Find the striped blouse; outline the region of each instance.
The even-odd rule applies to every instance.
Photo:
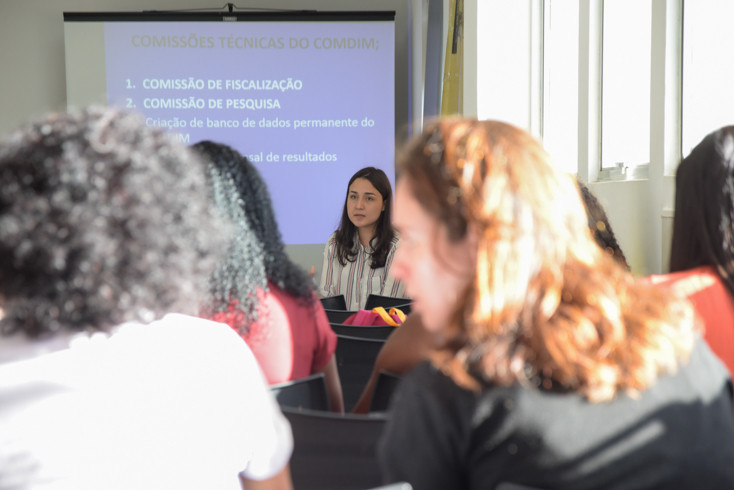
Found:
[[[324,297],[344,294],[346,301],[347,309],[354,311],[364,307],[369,294],[397,297],[405,297],[403,284],[392,277],[389,272],[396,251],[399,244],[399,239],[396,235],[391,243],[384,267],[376,269],[371,269],[371,248],[366,248],[357,240],[359,251],[353,262],[349,262],[343,267],[339,262],[336,251],[335,237],[332,233],[325,247],[321,277],[318,288],[318,293]]]

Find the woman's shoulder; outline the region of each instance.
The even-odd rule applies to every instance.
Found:
[[[418,418],[429,418],[433,427],[441,426],[441,430],[463,435],[470,438],[475,430],[484,430],[488,427],[498,428],[504,426],[517,424],[516,415],[504,408],[507,403],[514,404],[518,398],[518,387],[495,387],[475,391],[460,386],[430,361],[424,361],[404,375],[393,402],[394,409]],[[466,441],[458,443],[463,446]]]
[[[664,274],[654,274],[643,278],[643,280],[653,284],[660,284],[664,286],[672,286],[683,281],[689,281],[693,278],[703,278],[709,281],[714,281],[718,282],[719,279],[714,268],[708,265],[706,265],[686,270],[666,273]]]
[[[423,400],[424,402],[431,398],[434,402],[445,406],[449,406],[459,401],[463,394],[468,394],[472,392],[459,386],[448,376],[444,373],[429,360],[425,360],[416,365],[414,368],[404,375],[403,380],[407,391],[410,395]]]
[[[328,238],[325,245],[325,250],[328,251],[333,251],[337,246],[337,233],[335,230]]]

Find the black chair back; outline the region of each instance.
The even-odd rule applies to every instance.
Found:
[[[368,310],[372,310],[373,308],[381,306],[387,309],[394,307],[398,308],[406,314],[406,315],[410,313],[411,300],[408,298],[400,298],[371,294],[367,298],[364,309]]]
[[[388,410],[391,399],[401,380],[401,376],[382,370],[378,375],[370,404],[369,412],[383,412]]]
[[[347,310],[345,296],[342,294],[328,297],[320,298],[324,309],[331,310]]]
[[[413,486],[406,482],[398,482],[384,485],[379,487],[375,487],[368,490],[413,490]]]
[[[363,390],[371,375],[377,355],[384,344],[385,340],[362,338],[337,334],[337,345],[335,355],[342,388],[345,411],[350,412],[356,404]]]
[[[294,450],[290,460],[290,469],[294,488],[301,490],[362,490],[379,486],[382,482],[377,460],[377,443],[387,420],[387,414],[363,415],[348,414],[342,415],[330,412],[320,412],[283,407],[282,411],[290,423],[294,441]]]
[[[325,309],[326,314],[328,319],[330,323],[334,323],[341,324],[348,318],[353,315],[357,313],[356,311],[344,310],[337,310]]]
[[[299,409],[323,410],[327,411],[330,409],[324,373],[316,373],[308,377],[269,386],[271,391],[281,407],[291,407]]]
[[[330,323],[332,330],[338,335],[381,340],[385,340],[394,332],[397,327],[386,325],[369,326],[347,325],[336,323]]]

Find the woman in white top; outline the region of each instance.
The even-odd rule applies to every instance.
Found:
[[[194,317],[219,253],[231,238],[209,195],[204,164],[172,134],[146,125],[141,115],[94,107],[79,111],[51,114],[10,134],[0,145],[0,309],[4,311],[0,320],[0,489],[89,490],[157,489],[292,490],[288,462],[293,447],[290,427],[266,386],[262,372],[245,342],[228,326]]]
[[[349,181],[340,226],[330,237],[325,247],[322,271],[318,289],[319,294],[324,297],[344,294],[348,310],[356,310],[364,307],[367,297],[371,294],[396,297],[404,297],[404,286],[389,274],[394,255],[400,241],[391,224],[392,188],[386,175],[382,170],[372,167],[366,167],[355,173]]]

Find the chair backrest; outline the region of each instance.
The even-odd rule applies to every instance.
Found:
[[[324,309],[339,310],[345,310],[347,309],[345,296],[342,294],[333,296],[320,298]]]
[[[325,309],[326,314],[328,319],[330,323],[334,323],[341,324],[348,318],[353,315],[357,313],[357,311],[345,310],[337,310]]]
[[[345,411],[350,412],[356,404],[371,375],[377,355],[384,344],[384,340],[362,338],[337,334],[337,345],[335,355],[342,389]]]
[[[369,326],[351,325],[346,325],[338,323],[330,323],[332,330],[338,335],[350,336],[352,337],[385,340],[394,332],[397,327],[386,325]]]
[[[393,483],[385,485],[379,487],[375,487],[367,490],[413,490],[413,486],[406,482],[396,482],[398,483]]]
[[[533,487],[514,483],[508,482],[500,482],[496,488],[496,490],[544,490],[543,488],[537,487]]]
[[[302,408],[316,410],[330,410],[324,373],[316,373],[305,378],[272,385],[270,387],[271,391],[281,407],[291,407],[299,409]]]
[[[294,488],[301,490],[362,490],[379,486],[382,482],[377,460],[377,443],[387,420],[387,414],[363,415],[348,414],[342,415],[330,412],[320,412],[283,407],[282,411],[290,423],[294,441],[294,449],[290,462],[290,470]]]
[[[372,398],[370,404],[369,412],[383,412],[388,410],[390,401],[401,380],[400,376],[396,374],[381,370],[378,375],[373,392]]]
[[[408,298],[399,298],[374,294],[370,294],[367,298],[364,309],[368,310],[372,310],[373,308],[381,306],[387,309],[394,307],[401,309],[406,315],[410,313],[411,300]]]

